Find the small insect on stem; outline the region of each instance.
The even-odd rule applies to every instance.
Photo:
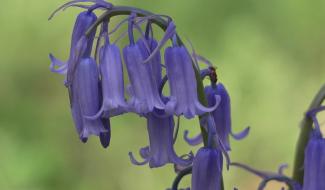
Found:
[[[216,73],[216,68],[212,66],[210,66],[209,69],[210,73],[209,71],[209,76],[212,83],[216,84],[218,80],[217,71]]]

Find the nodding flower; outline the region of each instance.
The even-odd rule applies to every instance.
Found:
[[[110,127],[109,120],[105,120],[99,119],[91,120],[84,117],[86,115],[93,115],[97,113],[100,107],[100,103],[101,101],[99,93],[99,75],[96,63],[94,59],[90,58],[83,58],[77,66],[70,92],[72,114],[76,127],[78,133],[80,138],[85,143],[90,135],[95,135],[100,137],[100,141],[105,148],[109,145],[110,137]]]
[[[215,99],[216,104],[209,108],[206,107],[201,104],[198,99],[197,89],[197,85],[192,60],[187,50],[184,46],[175,46],[169,47],[165,50],[165,61],[167,73],[168,80],[171,94],[170,97],[170,101],[166,105],[166,112],[170,114],[174,114],[178,116],[183,115],[187,118],[192,118],[197,115],[201,115],[207,112],[210,112],[216,109],[220,100],[220,96],[216,96]]]
[[[143,165],[148,163],[151,168],[161,167],[168,163],[176,164],[182,166],[189,166],[192,162],[192,158],[191,154],[187,160],[177,156],[173,147],[174,141],[173,142],[174,121],[173,116],[166,116],[162,110],[155,110],[154,112],[150,113],[145,116],[147,120],[147,129],[149,136],[149,146],[144,148],[140,149],[140,154],[144,161],[140,162],[136,161],[136,160],[131,152],[129,154],[132,163],[136,165]]]
[[[218,83],[217,85],[213,85],[205,87],[205,94],[207,98],[208,102],[208,106],[216,105],[215,96],[220,96],[221,99],[219,105],[215,110],[211,112],[211,116],[212,115],[214,120],[217,133],[225,147],[226,151],[231,149],[229,141],[229,135],[233,136],[234,139],[239,140],[244,138],[248,135],[250,128],[248,127],[241,132],[237,134],[232,133],[231,122],[231,110],[230,97],[226,89],[222,83]],[[188,137],[188,131],[184,131],[184,139],[191,145],[196,145],[202,143],[202,139],[201,134],[193,138],[192,139]]]
[[[79,14],[75,22],[75,23],[71,38],[70,55],[67,61],[66,62],[60,61],[60,60],[56,58],[51,54],[49,56],[51,60],[50,70],[53,72],[61,74],[66,74],[68,70],[72,70],[72,68],[73,62],[78,61],[74,59],[89,57],[91,53],[93,41],[94,40],[96,31],[93,32],[86,38],[84,36],[85,33],[92,24],[96,21],[97,17],[93,12],[89,11],[84,11]],[[82,40],[82,38],[85,38],[85,40]]]
[[[231,135],[237,140],[244,138],[248,135],[249,131],[250,128],[248,127],[238,134],[234,134],[232,131],[231,124],[231,106],[230,97],[226,89],[222,83],[218,83],[215,87],[211,86],[209,86],[205,87],[205,93],[208,101],[208,105],[214,105],[215,101],[214,96],[218,95],[222,98],[221,99],[219,106],[211,113],[214,119],[216,127],[217,132],[222,141],[225,146],[226,150],[230,150],[229,136]]]
[[[306,114],[313,119],[315,127],[311,133],[310,138],[305,150],[304,173],[303,190],[320,190],[325,189],[325,180],[324,182],[325,174],[325,140],[322,135],[318,121],[316,117],[316,113],[322,111],[325,107],[321,107],[310,111]]]
[[[122,62],[119,48],[114,44],[109,43],[108,36],[106,38],[104,46],[100,49],[99,58],[99,64],[101,77],[102,91],[103,100],[101,108],[96,115],[89,118],[94,119],[101,117],[107,118],[118,115],[126,111],[128,106],[125,99],[124,94],[124,90],[123,69]]]
[[[139,114],[145,114],[153,111],[154,108],[159,109],[164,109],[165,106],[160,97],[158,89],[158,86],[155,81],[153,66],[153,61],[148,63],[144,63],[144,61],[149,54],[147,51],[144,51],[142,39],[141,39],[135,43],[133,36],[133,20],[131,17],[129,28],[129,33],[130,45],[126,46],[123,50],[124,59],[128,73],[130,84],[128,87],[128,91],[130,95],[129,106],[130,104],[130,110]]]

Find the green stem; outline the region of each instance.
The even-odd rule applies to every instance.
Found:
[[[296,151],[294,165],[293,175],[293,179],[298,182],[302,185],[303,184],[304,168],[303,170],[304,158],[304,154],[305,148],[308,142],[309,136],[310,133],[312,129],[313,123],[311,119],[305,115],[300,125],[301,129],[301,130],[296,147]],[[320,106],[324,100],[325,98],[325,86],[324,84],[314,98],[309,107],[308,110],[314,109]]]
[[[180,171],[179,173],[173,182],[172,187],[172,189],[170,190],[178,190],[178,186],[182,178],[187,175],[192,173],[192,166],[188,166],[190,167],[183,169],[185,170]]]

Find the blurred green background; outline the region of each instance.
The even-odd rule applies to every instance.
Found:
[[[2,0],[0,8],[0,79],[1,83],[0,100],[0,190],[52,190],[62,189],[87,190],[91,189],[104,190],[141,190],[164,189],[171,185],[174,175],[172,166],[151,170],[147,166],[141,167],[131,165],[127,153],[147,144],[147,136],[144,119],[132,114],[126,115],[112,119],[112,137],[111,146],[106,150],[101,147],[97,138],[90,138],[87,144],[82,144],[78,139],[70,115],[67,91],[63,85],[63,77],[49,72],[49,52],[64,60],[69,56],[70,36],[75,17],[80,9],[69,9],[58,15],[51,21],[46,20],[51,12],[66,1],[62,0],[43,1],[39,0]],[[210,0],[173,0],[155,1],[143,0],[131,1],[113,1],[117,5],[132,5],[158,13],[172,16],[176,23],[178,32],[191,40],[197,52],[211,60],[218,68],[219,79],[227,86],[232,99],[233,130],[239,131],[249,124],[252,128],[250,136],[241,142],[231,141],[233,149],[231,153],[232,160],[246,163],[261,169],[275,171],[280,163],[287,162],[292,166],[295,145],[299,130],[298,125],[312,98],[324,81],[325,61],[325,0],[248,0],[244,1]],[[225,171],[225,182],[227,190],[237,187],[242,190],[255,190],[260,179],[252,175],[235,168]],[[191,129],[191,135],[198,133],[197,120],[183,121],[180,129]],[[198,149],[187,146],[179,137],[176,148],[179,155]],[[186,177],[181,186],[185,187],[190,184],[190,177]],[[279,188],[279,184],[270,184],[269,189]],[[285,173],[291,174],[292,167]]]

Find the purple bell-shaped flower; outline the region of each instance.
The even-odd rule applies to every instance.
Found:
[[[218,107],[213,111],[211,112],[211,116],[212,114],[214,120],[217,133],[224,146],[226,150],[230,150],[229,136],[231,135],[237,140],[243,139],[244,138],[248,135],[250,128],[248,127],[241,132],[237,134],[233,134],[231,127],[231,110],[230,97],[226,89],[222,83],[218,83],[217,85],[205,87],[205,93],[208,101],[208,105],[211,106],[216,104],[215,95],[220,96],[221,100]],[[188,131],[185,131],[184,135],[184,139],[191,145],[196,145],[201,143],[202,139],[201,134],[193,138],[192,139],[188,137]]]
[[[162,110],[155,110],[154,112],[150,113],[145,116],[147,120],[147,128],[149,136],[149,146],[144,148],[140,149],[140,156],[145,160],[142,162],[137,162],[133,155],[130,151],[129,155],[131,160],[133,164],[139,165],[143,165],[149,162],[149,166],[152,168],[160,167],[168,163],[172,163],[183,166],[189,166],[192,162],[192,158],[189,154],[189,158],[185,159],[177,156],[174,150],[173,146],[174,142],[173,138],[174,124],[173,116],[166,116]]]
[[[110,125],[108,120],[97,119],[93,120],[88,119],[84,116],[93,115],[97,113],[100,107],[100,103],[101,101],[99,93],[99,75],[96,63],[94,59],[90,58],[83,58],[77,66],[70,93],[72,114],[78,132],[81,140],[84,142],[87,141],[88,136],[93,135],[99,136],[102,144],[105,148],[109,145],[110,135]]]
[[[130,80],[130,84],[128,88],[128,91],[130,95],[130,99],[129,102],[131,111],[133,111],[139,114],[145,114],[153,111],[155,108],[160,109],[164,109],[165,106],[160,97],[158,91],[158,87],[155,81],[153,67],[151,62],[146,63],[142,62],[145,60],[147,52],[144,52],[140,41],[139,40],[136,44],[131,44],[123,49],[123,53],[125,62]]]
[[[221,98],[221,100],[219,106],[211,113],[214,119],[218,135],[223,143],[226,149],[226,150],[230,150],[229,136],[231,135],[237,140],[243,139],[244,138],[248,135],[249,131],[250,128],[248,127],[241,132],[237,134],[232,133],[231,122],[231,110],[230,97],[226,89],[222,83],[218,83],[215,87],[211,86],[207,86],[205,89],[205,93],[207,97],[208,103],[209,106],[214,105],[215,101],[214,96],[218,94]]]
[[[220,100],[218,96],[216,96],[216,104],[210,108],[205,107],[198,101],[197,90],[197,84],[191,58],[189,54],[184,46],[174,46],[172,47],[168,47],[165,51],[165,61],[167,73],[171,95],[170,96],[170,101],[166,105],[166,112],[169,114],[174,114],[178,116],[183,114],[187,118],[192,118],[196,115],[200,115],[215,110],[218,105],[219,100]]]
[[[101,108],[98,113],[94,116],[90,117],[91,119],[95,118],[103,117],[108,118],[112,116],[118,115],[126,111],[128,106],[125,100],[124,93],[123,67],[119,48],[114,44],[110,44],[107,37],[106,40],[105,45],[101,48],[99,58],[99,64],[101,76],[102,90],[103,101]]]

